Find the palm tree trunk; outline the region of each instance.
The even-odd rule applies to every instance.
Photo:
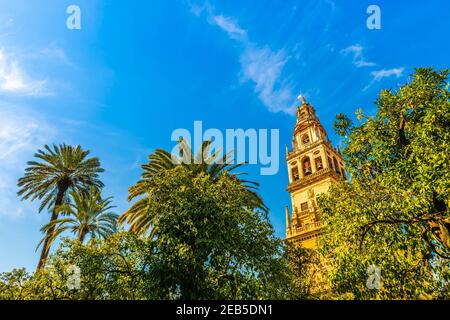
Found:
[[[84,239],[86,234],[86,230],[82,229],[81,231],[80,229],[80,233],[78,239],[81,243],[81,245],[84,241]]]
[[[52,225],[47,231],[46,236],[42,250],[37,268],[38,271],[44,268],[49,253],[52,240],[52,236],[54,232],[56,225]],[[50,222],[54,221],[58,219],[58,211],[55,209],[63,203],[64,197],[68,187],[63,185],[58,187],[58,192],[52,214]]]

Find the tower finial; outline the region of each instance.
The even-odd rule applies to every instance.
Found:
[[[305,98],[302,94],[299,94],[297,98],[299,100],[302,102],[302,106],[304,104],[307,104],[307,102]]]

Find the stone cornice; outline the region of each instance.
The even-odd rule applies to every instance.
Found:
[[[337,180],[339,179],[339,175],[331,168],[325,168],[320,170],[319,170],[310,175],[304,177],[288,185],[287,191],[291,192],[300,189],[306,185],[310,185],[315,182],[327,176],[331,177]]]
[[[336,149],[333,146],[329,140],[320,139],[312,143],[301,149],[293,150],[286,155],[286,161],[289,161],[294,158],[301,155],[301,154],[305,153],[322,144],[326,145],[328,147],[336,153],[336,155],[340,155]]]

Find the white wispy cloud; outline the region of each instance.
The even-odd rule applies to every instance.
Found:
[[[268,45],[260,45],[250,41],[248,37],[248,32],[238,24],[237,20],[233,18],[218,14],[214,14],[212,7],[206,2],[201,6],[192,3],[189,8],[194,15],[199,16],[204,12],[206,12],[208,22],[212,25],[217,26],[227,34],[229,38],[241,44],[243,49],[239,59],[241,67],[241,81],[251,81],[254,85],[254,90],[260,100],[267,108],[270,112],[283,112],[291,115],[295,113],[294,103],[295,99],[290,84],[283,80],[282,73],[284,67],[290,58],[283,49],[274,52]]]
[[[341,51],[342,54],[347,55],[352,55],[352,62],[355,66],[360,67],[369,67],[374,66],[377,64],[366,60],[363,54],[364,48],[364,47],[358,44],[354,44],[342,50]]]
[[[40,79],[40,80],[32,78],[28,73],[21,65],[18,59],[10,52],[3,48],[0,48],[0,93],[12,94],[30,96],[46,96],[52,94],[47,87],[47,79]]]
[[[55,134],[56,130],[42,119],[30,115],[29,111],[23,110],[15,106],[11,107],[2,103],[0,106],[0,216],[5,216],[12,219],[16,219],[22,215],[24,211],[24,204],[22,204],[16,195],[18,178],[22,175],[25,164],[32,156],[37,149],[42,147],[45,142],[52,138]]]
[[[354,64],[358,67],[369,67],[377,65],[373,62],[370,62],[362,60],[358,60],[360,61],[354,61]]]
[[[229,37],[235,40],[243,41],[247,41],[247,32],[239,26],[235,20],[229,17],[225,17],[221,15],[216,15],[218,16],[212,16],[212,18],[213,22],[223,30],[228,33]]]
[[[241,69],[240,73],[242,81],[249,81],[253,83],[255,92],[260,100],[269,111],[274,112],[283,112],[291,115],[296,113],[294,105],[295,97],[290,84],[282,78],[283,69],[290,58],[283,49],[275,51],[266,45],[260,45],[250,41],[247,30],[241,27],[236,19],[219,14],[215,14],[211,5],[206,1],[201,5],[190,3],[190,10],[194,15],[200,16],[205,12],[207,20],[210,24],[218,27],[226,33],[230,39],[242,44],[242,51],[239,58]]]
[[[243,80],[251,80],[254,84],[254,89],[262,103],[272,112],[284,112],[292,115],[295,111],[293,94],[290,86],[282,83],[277,87],[277,83],[281,83],[281,72],[288,59],[283,50],[275,52],[267,47],[259,47],[249,44],[245,49],[240,58]]]
[[[366,60],[363,53],[364,47],[358,44],[354,44],[342,50],[341,49],[341,53],[345,55],[352,55],[352,61],[355,66],[360,67],[372,67],[376,65],[376,63],[372,62]],[[388,69],[384,69],[376,70],[369,73],[372,78],[369,84],[366,85],[363,89],[365,92],[373,83],[389,77],[394,76],[397,78],[403,76],[404,67],[399,67],[397,68]]]
[[[200,5],[196,3],[188,2],[189,8],[191,13],[193,13],[196,17],[200,16],[205,9],[209,9],[209,5],[206,1],[203,5]]]
[[[67,55],[65,51],[61,48],[57,46],[53,45],[47,47],[40,50],[37,55],[40,56],[56,61],[61,62],[66,65],[70,66],[74,66],[74,65]]]
[[[384,78],[394,76],[397,78],[403,76],[404,67],[400,67],[399,68],[385,69],[374,71],[370,73],[374,80],[375,81],[379,81]]]
[[[369,84],[364,87],[362,91],[365,91],[371,87],[375,82],[379,82],[380,81],[384,78],[386,78],[394,76],[397,78],[403,76],[403,73],[405,69],[406,68],[400,67],[396,68],[388,69],[384,69],[373,71],[369,74],[373,77]]]

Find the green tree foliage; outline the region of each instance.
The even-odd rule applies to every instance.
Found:
[[[146,241],[130,233],[116,233],[106,240],[92,239],[88,245],[83,245],[80,241],[64,239],[60,247],[54,254],[50,256],[46,267],[38,270],[32,275],[27,274],[24,269],[14,270],[9,273],[3,273],[0,277],[0,299],[52,300],[73,299],[103,300],[108,299],[137,299],[154,298],[152,282],[145,270],[149,267],[146,261],[150,255]],[[79,288],[69,286],[75,275],[73,271],[74,266],[80,269],[80,284]]]
[[[83,242],[86,236],[101,238],[106,238],[117,231],[117,223],[118,215],[109,211],[114,207],[111,205],[112,197],[102,199],[100,190],[91,186],[88,193],[83,192],[79,193],[72,191],[70,195],[71,202],[60,206],[55,210],[64,215],[64,218],[60,218],[49,223],[40,230],[47,235],[40,241],[39,245],[46,240],[50,228],[54,229],[50,242],[53,242],[55,238],[59,237],[64,231],[70,231],[75,234],[79,241]]]
[[[357,111],[359,124],[339,131],[346,134],[346,146],[343,150],[344,158],[352,178],[351,183],[342,181],[331,188],[329,193],[320,199],[320,208],[327,225],[327,232],[322,240],[324,252],[328,255],[333,266],[330,276],[333,291],[340,293],[350,293],[356,298],[426,298],[437,297],[449,281],[448,272],[450,253],[450,217],[449,213],[450,189],[450,103],[447,79],[449,70],[435,71],[429,68],[418,68],[410,81],[395,92],[391,90],[383,90],[376,101],[378,110],[375,116],[365,116],[361,111]],[[367,269],[371,264],[381,268],[381,289],[369,289],[366,283],[369,276]],[[342,124],[342,115],[336,122]]]
[[[170,170],[163,170],[153,175],[147,182],[148,203],[146,214],[152,217],[153,225],[152,259],[151,278],[158,282],[157,286],[160,290],[160,298],[178,297],[184,299],[245,298],[263,297],[267,295],[267,286],[270,279],[277,276],[275,273],[283,255],[281,242],[274,237],[273,229],[268,220],[267,213],[261,210],[254,210],[254,201],[248,195],[247,189],[237,177],[224,172],[213,179],[205,172],[196,173],[184,166],[177,166]]]
[[[337,133],[342,136],[346,136],[348,134],[351,127],[351,120],[345,115],[341,113],[339,113],[338,115],[337,113],[334,123],[334,129],[336,132]]]
[[[219,158],[220,152],[218,151],[212,153],[210,149],[211,141],[205,141],[202,145],[196,156],[184,139],[180,140],[178,144],[180,158],[176,157],[164,149],[157,149],[154,153],[149,155],[149,163],[142,165],[143,172],[139,181],[134,185],[129,188],[129,192],[128,201],[137,200],[119,219],[120,224],[126,222],[130,225],[130,230],[138,234],[146,234],[151,228],[155,218],[149,213],[148,209],[151,201],[149,191],[151,187],[153,176],[163,171],[171,170],[179,166],[183,167],[191,172],[193,176],[204,175],[213,181],[217,180],[223,173],[234,176],[236,182],[246,187],[246,195],[254,208],[258,208],[264,211],[268,211],[262,199],[255,191],[259,184],[255,182],[241,179],[239,177],[240,173],[229,173],[243,164],[229,164],[229,155],[224,155],[222,159]]]
[[[87,192],[91,185],[100,189],[103,185],[99,178],[99,173],[103,172],[98,158],[88,158],[90,151],[84,150],[79,146],[71,146],[63,144],[58,146],[54,145],[53,148],[45,145],[43,150],[38,150],[34,157],[39,160],[27,162],[28,166],[25,170],[25,175],[18,182],[19,189],[18,194],[24,200],[40,200],[41,204],[39,210],[40,211],[46,208],[52,211],[50,222],[56,221],[59,215],[58,210],[58,206],[63,205],[69,191],[82,192]],[[50,248],[55,226],[48,228],[38,265],[38,269],[43,268],[45,264]]]
[[[314,281],[314,275],[315,267],[320,264],[320,259],[316,250],[308,249],[299,246],[288,242],[286,249],[287,265],[288,263],[287,271],[288,281],[287,294],[286,298],[295,300],[302,299],[318,299],[322,297],[313,291],[316,284]]]
[[[295,256],[288,255],[285,242],[275,236],[266,211],[255,208],[254,198],[250,197],[246,186],[236,176],[224,171],[212,179],[207,172],[194,172],[187,167],[179,165],[169,170],[161,170],[147,180],[148,207],[146,213],[152,216],[153,226],[153,237],[147,237],[131,232],[116,233],[104,240],[95,238],[85,245],[77,239],[67,241],[50,257],[47,267],[29,276],[21,270],[3,276],[0,286],[0,298],[5,299],[267,299],[289,299],[304,298],[308,296],[308,288],[299,281],[309,276],[301,270],[309,261],[304,251],[298,251]],[[69,271],[71,266],[79,266],[81,277],[80,290],[71,290],[67,283],[71,275]]]
[[[0,274],[0,300],[21,300],[25,299],[30,296],[30,285],[29,287],[30,280],[30,276],[23,267],[19,269],[14,269],[10,272],[4,272]]]
[[[118,232],[104,240],[94,239],[87,244],[65,238],[57,251],[51,255],[45,268],[38,270],[30,276],[23,268],[0,274],[0,300],[62,300],[71,299],[96,300],[177,299],[181,298],[181,289],[177,286],[172,289],[160,285],[171,282],[174,276],[180,276],[178,272],[160,270],[164,265],[161,254],[155,255],[156,243],[148,237],[141,237],[129,232]],[[286,250],[279,257],[266,257],[264,276],[237,271],[226,276],[211,270],[202,282],[208,292],[213,295],[205,299],[213,299],[219,297],[225,299],[238,299],[244,297],[250,299],[302,299],[309,298],[310,280],[305,268],[310,265],[312,252],[307,252],[303,249],[291,247],[297,253],[289,259],[292,269],[288,268]],[[74,275],[71,271],[74,265],[80,268],[80,287],[75,289],[69,286]],[[204,299],[204,295],[200,294],[196,299]],[[280,248],[286,248],[279,241]],[[257,267],[252,270],[264,270]],[[265,260],[262,256],[257,259]]]

